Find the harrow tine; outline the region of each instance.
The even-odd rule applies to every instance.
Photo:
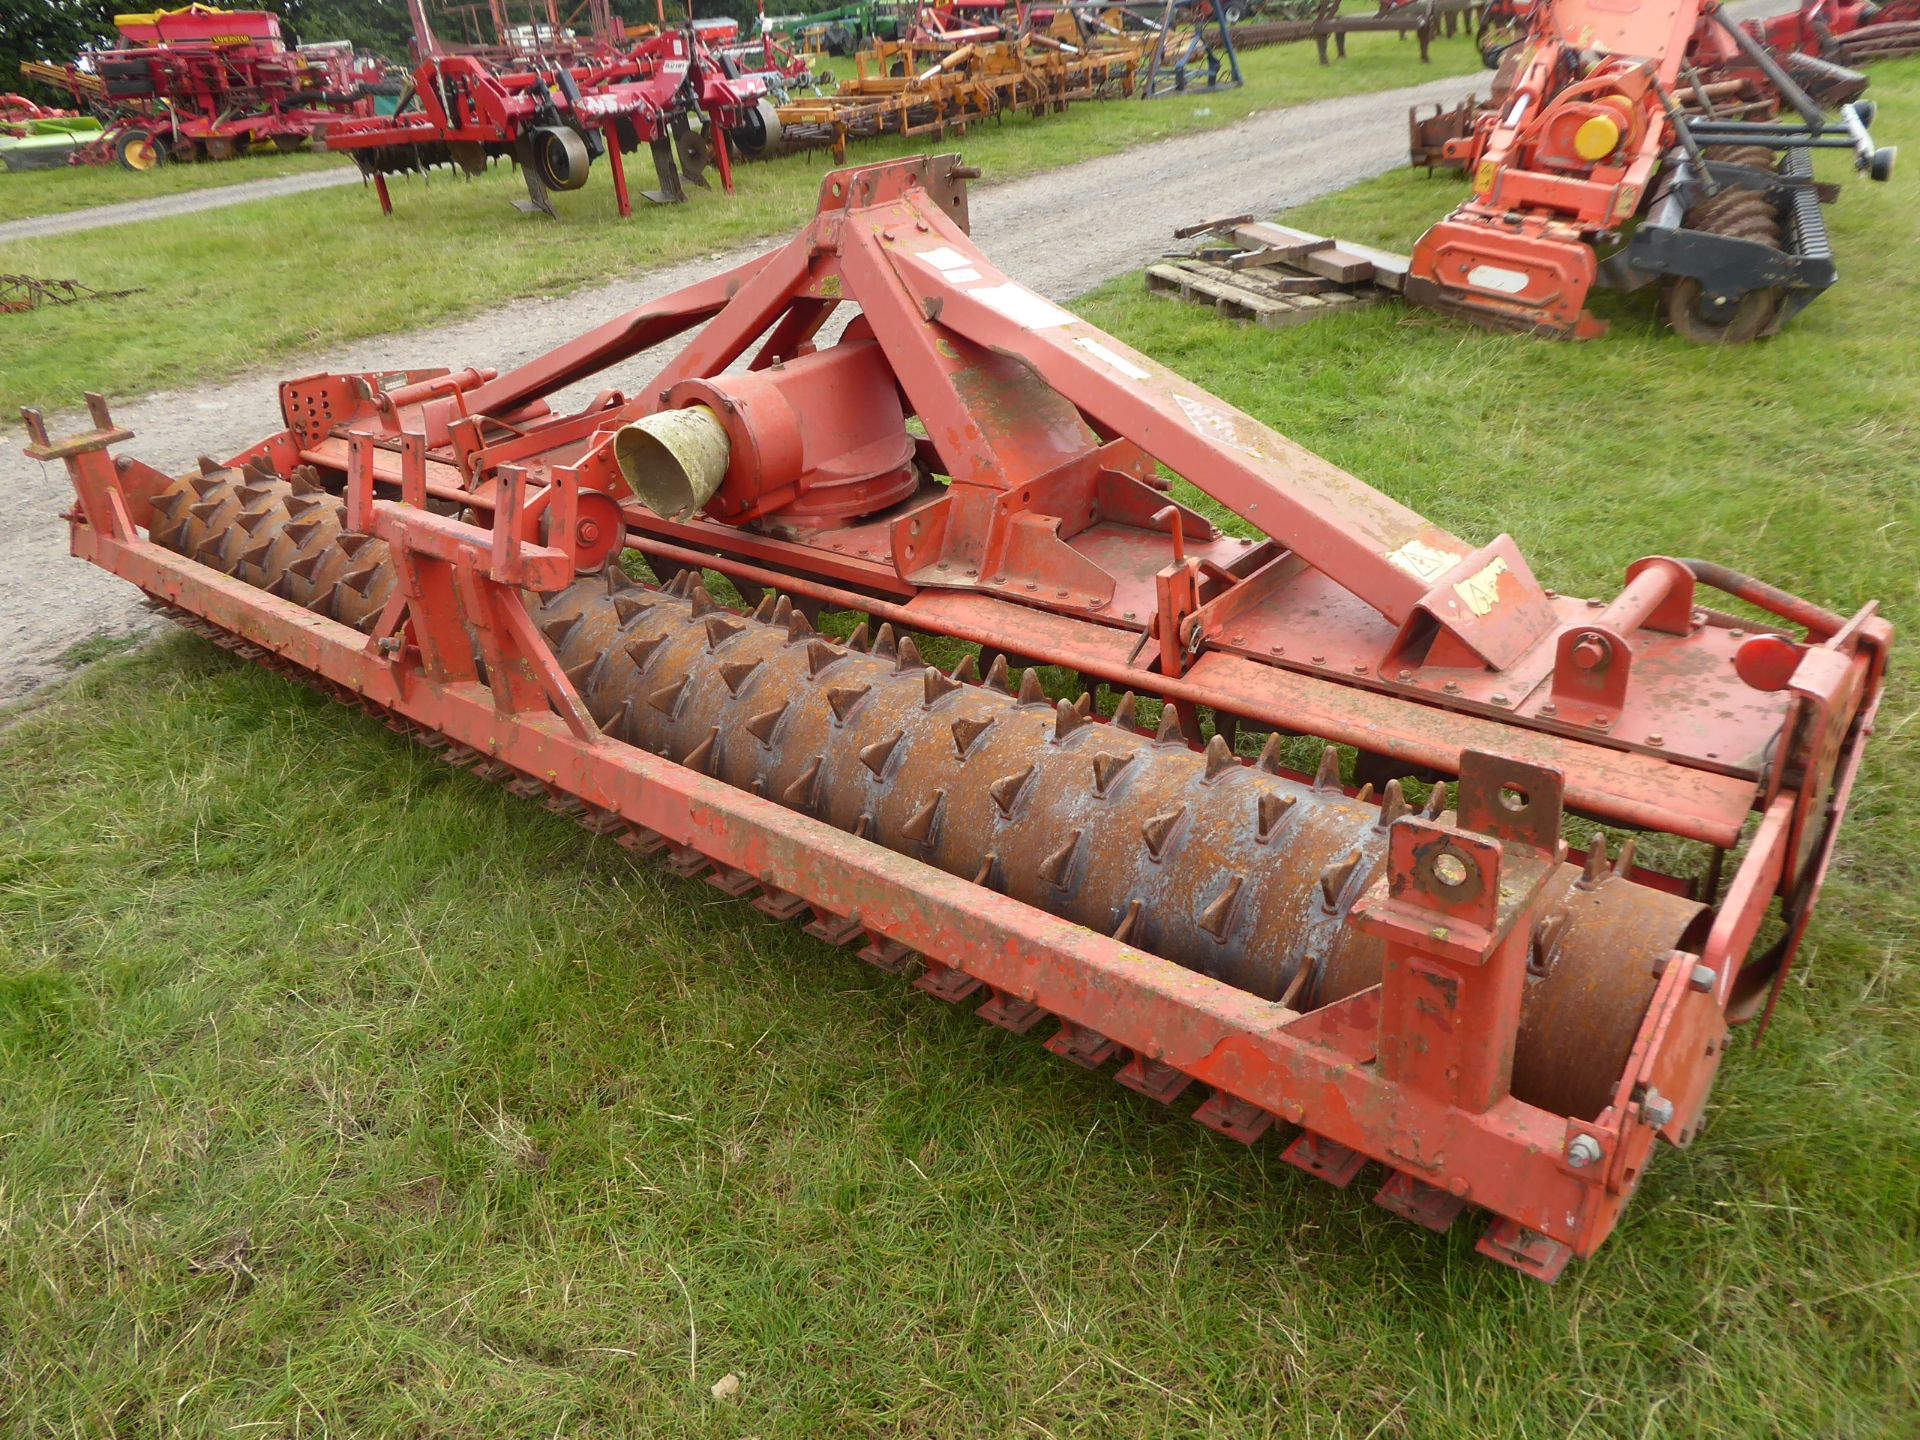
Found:
[[[672,139],[662,136],[651,141],[650,149],[660,184],[658,190],[642,191],[642,197],[656,204],[671,204],[684,203],[686,197],[674,159]]]

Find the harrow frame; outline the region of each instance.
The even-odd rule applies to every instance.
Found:
[[[1640,1182],[1655,1140],[1692,1142],[1730,1025],[1778,992],[1818,893],[1877,710],[1891,629],[1869,604],[1848,620],[1698,561],[1643,560],[1610,605],[1540,592],[1509,538],[1475,551],[1004,279],[965,238],[965,188],[952,156],[865,167],[827,176],[816,222],[790,246],[614,321],[520,370],[311,378],[281,387],[290,427],[230,461],[264,475],[310,468],[339,478],[347,530],[384,541],[396,575],[390,598],[362,632],[143,537],[171,476],[111,450],[130,437],[92,396],[93,430],[57,444],[29,411],[30,456],[66,463],[75,487],[71,548],[243,656],[296,672],[481,773],[715,884],[897,973],[921,960],[920,988],[950,1002],[989,992],[982,1016],[1020,1034],[1056,1018],[1050,1049],[1091,1069],[1124,1057],[1116,1079],[1164,1102],[1197,1083],[1210,1091],[1194,1118],[1247,1144],[1280,1123],[1299,1127],[1285,1158],[1342,1186],[1370,1159],[1389,1168],[1379,1203],[1436,1230],[1473,1204],[1493,1215],[1481,1252],[1546,1281],[1602,1243]],[[1380,983],[1313,1010],[1258,996],[1076,923],[605,734],[523,598],[575,587],[630,540],[658,567],[714,568],[740,581],[1077,670],[1168,703],[1162,741],[1199,734],[1198,711],[1349,743],[1458,782],[1457,811],[1383,808],[1387,861],[1346,921],[1386,947]],[[855,299],[951,465],[949,534],[982,520],[970,504],[1015,494],[1011,578],[946,579],[899,547],[889,568],[705,518],[668,521],[619,489],[605,442],[621,419],[671,408],[676,385],[711,385],[768,325],[776,339],[753,369],[778,387],[780,356],[812,352],[786,305],[818,324],[839,298]],[[1568,860],[1562,806],[1729,849],[1757,812],[1740,860],[1696,949],[1667,952],[1626,1063],[1598,1114],[1567,1116],[1522,1102],[1507,1087],[1548,879]],[[1008,358],[1096,416],[1122,413],[1162,458],[1287,538],[1291,551],[1227,540],[1160,496],[1127,524],[1154,569],[1155,614],[1125,625],[1091,592],[1030,599],[1040,580],[1064,577],[1057,508],[1087,503],[1005,469],[1046,454],[1043,408],[1001,410],[987,399]],[[1685,652],[1740,666],[1786,749],[1755,775],[1710,758],[1711,729],[1667,743],[1633,725],[1686,703]],[[1305,646],[1322,635],[1286,603],[1287,587],[1318,572],[1380,608],[1383,682],[1342,657],[1255,661],[1239,632],[1277,609]],[[638,400],[605,391],[577,415],[552,417],[542,398],[701,321],[707,326]],[[1078,482],[1111,507],[1156,494],[1122,434],[1091,451],[1107,468]],[[1742,628],[1693,604],[1695,582],[1715,584],[1806,629],[1804,643],[1766,627],[1736,648]],[[1535,677],[1545,716],[1460,684],[1475,674]],[[1425,576],[1379,559],[1411,536],[1450,564]],[[1757,963],[1748,954],[1779,895],[1786,935]],[[1688,884],[1635,866],[1625,852],[1611,873],[1672,894]],[[478,445],[486,415],[514,416],[514,439]],[[987,403],[944,413],[930,400],[945,387]],[[1394,638],[1394,625],[1431,632],[1424,660]],[[1545,675],[1520,663],[1543,644],[1558,659]],[[865,364],[860,336],[827,350]],[[1590,877],[1607,867],[1599,844],[1583,858]],[[1216,736],[1207,775],[1233,758]],[[465,520],[428,507],[457,500]]]

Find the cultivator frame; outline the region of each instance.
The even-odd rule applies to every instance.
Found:
[[[1474,1204],[1493,1215],[1480,1251],[1542,1280],[1604,1240],[1639,1183],[1656,1137],[1690,1143],[1734,1019],[1777,993],[1818,893],[1878,704],[1891,629],[1869,604],[1847,619],[1702,561],[1641,560],[1611,601],[1543,591],[1510,537],[1468,545],[1006,278],[967,239],[965,177],[950,155],[830,173],[811,226],[776,251],[633,311],[518,369],[304,377],[280,388],[288,429],[180,478],[111,451],[130,437],[92,396],[93,429],[57,444],[27,411],[33,458],[66,463],[75,487],[71,548],[239,655],[294,672],[479,773],[782,916],[951,1002],[985,994],[982,1017],[1021,1034],[1055,1019],[1050,1050],[1164,1102],[1203,1086],[1195,1119],[1240,1142],[1295,1125],[1288,1161],[1343,1186],[1371,1159],[1388,1167],[1380,1204],[1437,1230]],[[1702,843],[1713,857],[1704,880],[1655,873],[1599,836],[1570,853],[1565,812]],[[632,399],[612,388],[559,412],[558,394],[691,330],[698,333]],[[1129,691],[1109,717],[1008,674],[1007,654]],[[1280,539],[1235,540],[1162,492],[1156,459]],[[1302,772],[1287,768],[1281,733],[1358,747],[1351,782],[1331,745]],[[924,666],[911,632],[981,645],[948,675]],[[1700,606],[1700,587],[1724,589],[1784,623],[1740,621]],[[717,569],[758,603],[750,616],[716,605],[697,572]],[[845,641],[813,629],[822,607],[868,617]],[[631,544],[666,585],[642,586],[611,561]],[[1422,808],[1396,778],[1372,794],[1386,770],[1436,781]],[[1778,895],[1784,938],[1748,957]],[[1138,729],[1135,695],[1164,706],[1157,732]],[[860,311],[835,344],[822,329],[841,304]],[[1273,730],[1256,763],[1234,739]]]

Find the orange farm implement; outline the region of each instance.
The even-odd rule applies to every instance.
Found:
[[[1465,137],[1445,141],[1414,120],[1416,162],[1435,153],[1464,167],[1473,196],[1418,241],[1407,286],[1408,299],[1461,314],[1491,327],[1586,339],[1605,331],[1586,303],[1596,285],[1627,292],[1659,285],[1667,323],[1691,341],[1728,345],[1771,333],[1834,281],[1836,272],[1821,206],[1834,192],[1813,178],[1812,151],[1828,147],[1852,152],[1856,168],[1876,181],[1889,178],[1894,156],[1871,142],[1871,104],[1842,103],[1833,121],[1772,53],[1710,0],[1537,0],[1524,38],[1507,52],[1495,104],[1475,117]],[[1849,75],[1813,59],[1820,81],[1848,93]]]
[[[1715,564],[1654,556],[1630,566],[1617,593],[1587,599],[1543,589],[1513,537],[1458,538],[1002,274],[968,237],[966,187],[950,155],[831,172],[810,225],[781,248],[612,320],[520,368],[307,375],[279,387],[286,429],[178,476],[113,451],[131,438],[92,396],[92,430],[57,443],[29,411],[30,455],[69,467],[72,552],[127,579],[192,630],[369,711],[444,757],[781,917],[1009,1030],[1162,1102],[1197,1094],[1196,1120],[1243,1143],[1283,1126],[1294,1165],[1341,1186],[1377,1163],[1382,1206],[1438,1230],[1473,1206],[1490,1217],[1481,1251],[1543,1280],[1608,1236],[1660,1143],[1692,1143],[1733,1023],[1771,1007],[1814,909],[1879,703],[1891,629],[1871,604],[1842,615]],[[1167,494],[1162,464],[1272,538],[1234,538]],[[635,394],[609,383],[667,341],[679,347]],[[1079,677],[1067,696],[1042,690],[1040,666]],[[922,658],[934,637],[964,656],[943,671]],[[705,574],[726,576],[745,605],[717,604]],[[1762,622],[1714,610],[1709,591],[1742,600]],[[603,386],[576,409],[554,403],[583,381]]]

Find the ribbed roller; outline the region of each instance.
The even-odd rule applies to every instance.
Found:
[[[719,607],[688,571],[663,591],[638,585],[614,567],[531,607],[538,624],[599,725],[619,739],[1268,999],[1310,1011],[1378,983],[1383,949],[1346,922],[1349,909],[1381,871],[1391,822],[1407,808],[1396,783],[1377,802],[1343,793],[1331,746],[1311,781],[1279,773],[1277,741],[1250,764],[1217,738],[1202,751],[1168,725],[1158,737],[1135,730],[1131,696],[1108,722],[1043,696],[1034,670],[1012,686],[1003,660],[982,677],[971,658],[944,675],[887,625],[840,643],[815,632],[786,599],[768,595],[751,617]],[[1669,953],[1689,946],[1705,912],[1697,903],[1629,880],[1630,853],[1609,864],[1602,843],[1580,865],[1563,865],[1535,930],[1512,1087],[1519,1099],[1561,1113],[1590,1118],[1608,1103]],[[341,532],[342,503],[300,472],[290,481],[208,464],[154,499],[153,540],[341,621],[368,629],[393,591],[394,570],[383,541]]]

